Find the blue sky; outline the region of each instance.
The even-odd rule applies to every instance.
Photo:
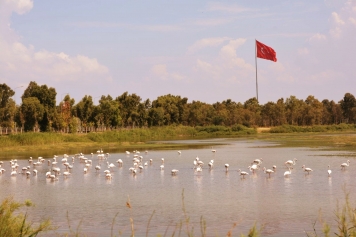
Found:
[[[209,103],[231,99],[237,102],[243,102],[256,96],[255,39],[273,48],[277,54],[277,63],[257,58],[259,91],[259,102],[263,104],[293,95],[300,99],[306,99],[310,94],[321,100],[325,99],[340,101],[347,92],[356,95],[356,1],[329,0],[253,1],[151,1],[115,1],[111,0],[95,1],[87,0],[67,1],[0,0],[0,83],[6,83],[16,91],[15,98],[17,102],[31,80],[57,89],[57,102],[67,93],[77,101],[86,95],[91,95],[97,103],[100,96],[109,94],[115,98],[126,91],[139,95],[143,100],[148,99],[153,100],[162,95],[171,94],[187,97],[189,102],[196,100]]]

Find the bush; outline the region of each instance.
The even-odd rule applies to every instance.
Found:
[[[0,204],[0,236],[20,236],[18,237],[27,236],[37,236],[41,232],[47,231],[51,229],[51,224],[49,220],[42,221],[37,227],[33,227],[31,222],[29,224],[27,217],[27,213],[23,214],[22,213],[18,214],[14,214],[14,212],[25,206],[28,207],[32,206],[32,203],[30,201],[26,201],[23,203],[14,202],[13,198],[7,198]]]

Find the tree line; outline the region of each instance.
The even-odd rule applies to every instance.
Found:
[[[15,91],[5,84],[0,84],[0,127],[15,128],[21,128],[25,131],[67,131],[71,132],[86,131],[92,131],[97,128],[111,129],[175,125],[196,126],[205,126],[214,125],[233,126],[239,124],[249,127],[258,126],[264,127],[285,125],[285,124],[301,126],[327,125],[356,122],[356,98],[350,93],[345,93],[344,97],[338,102],[326,99],[320,101],[310,94],[305,100],[292,96],[286,99],[281,98],[274,102],[269,102],[263,105],[259,104],[256,98],[251,98],[244,102],[235,102],[230,99],[210,104],[199,101],[188,102],[188,98],[170,94],[161,96],[152,101],[148,99],[144,100],[138,95],[125,92],[115,98],[109,95],[102,95],[97,106],[93,103],[93,96],[85,95],[78,103],[68,94],[57,105],[56,100],[57,93],[55,89],[46,85],[39,85],[35,82],[31,81],[21,97],[22,103],[17,106],[13,98]]]

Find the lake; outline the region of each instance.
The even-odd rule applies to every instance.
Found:
[[[39,173],[28,177],[24,174],[10,175],[11,171],[10,162],[4,160],[2,167],[7,171],[0,175],[1,191],[1,200],[12,195],[18,202],[29,198],[36,206],[28,210],[29,215],[34,222],[48,216],[58,228],[54,233],[61,234],[69,233],[69,226],[75,232],[79,227],[79,232],[89,236],[130,236],[132,219],[136,236],[154,236],[161,235],[171,236],[175,231],[175,236],[187,236],[186,230],[194,228],[194,236],[201,236],[201,220],[205,220],[207,236],[224,236],[232,229],[232,236],[238,236],[242,233],[246,235],[255,222],[258,228],[262,227],[261,236],[306,236],[305,231],[312,232],[315,221],[317,232],[321,227],[319,220],[319,211],[327,222],[334,225],[336,205],[338,200],[342,205],[345,199],[344,186],[353,201],[356,193],[355,184],[356,168],[355,161],[348,152],[324,151],[306,148],[280,148],[269,142],[235,139],[210,139],[212,140],[176,141],[178,143],[197,143],[206,144],[206,148],[192,149],[182,149],[180,154],[175,150],[158,150],[140,151],[143,163],[149,163],[135,174],[129,171],[133,164],[133,150],[129,156],[124,152],[112,153],[106,159],[98,159],[96,150],[91,151],[95,155],[83,154],[92,161],[92,167],[84,174],[85,163],[76,158],[73,164],[71,158],[75,154],[69,154],[69,163],[73,166],[70,177],[59,175],[55,181],[45,177],[46,172],[50,169],[47,160],[51,160],[54,155],[58,156],[56,166],[61,168],[61,174],[66,170],[61,161],[64,154],[55,154],[43,158],[47,161],[36,167]],[[289,177],[283,177],[286,170],[285,162],[294,158],[298,159]],[[257,157],[263,159],[260,169],[253,174],[248,168]],[[197,156],[204,163],[201,173],[194,170],[194,161]],[[104,170],[108,169],[106,161],[116,165],[111,171],[112,179],[106,179]],[[29,165],[28,158],[33,155],[29,154],[26,158],[18,158],[19,169]],[[273,165],[277,166],[276,171],[269,176],[262,171],[263,166],[271,170]],[[340,170],[340,164],[351,160],[350,165],[344,170]],[[302,164],[314,170],[308,175],[302,168]],[[238,168],[249,173],[245,178],[239,175]],[[122,159],[124,166],[118,167],[117,159]],[[94,168],[100,162],[101,169],[98,173]],[[175,176],[170,173],[172,169],[180,170]],[[212,169],[207,165],[211,160],[215,161]],[[213,147],[217,152],[212,152],[211,144],[222,143]],[[332,170],[331,177],[327,173],[329,164]],[[164,158],[164,170],[160,168],[162,162],[160,158]],[[53,236],[53,232],[49,232],[40,236]],[[225,164],[230,164],[226,173]],[[129,199],[131,208],[126,206]],[[189,216],[189,224],[184,220]],[[37,157],[32,158],[37,162]]]

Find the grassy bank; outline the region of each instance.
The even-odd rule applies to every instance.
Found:
[[[120,130],[95,133],[95,132],[84,134],[44,133],[28,133],[16,134],[5,136],[0,136],[0,151],[27,151],[36,149],[48,150],[62,148],[70,149],[71,148],[79,148],[105,146],[107,147],[118,146],[122,148],[133,148],[138,147],[142,148],[160,146],[168,146],[163,144],[159,145],[155,144],[148,144],[147,141],[154,141],[178,139],[209,138],[217,137],[244,136],[252,134],[256,134],[256,130],[252,128],[248,128],[241,125],[237,125],[233,127],[215,126],[200,127],[176,126],[146,128],[124,129]]]
[[[0,136],[0,151],[5,152],[17,152],[61,150],[70,153],[75,153],[81,150],[101,148],[112,151],[123,151],[126,149],[178,149],[184,145],[154,142],[151,141],[165,141],[183,139],[190,139],[241,137],[248,139],[257,139],[275,142],[284,147],[308,147],[324,149],[343,150],[356,151],[356,125],[352,124],[340,124],[338,125],[333,125],[302,127],[287,125],[269,128],[248,128],[242,125],[237,125],[232,127],[218,126],[195,127],[181,126],[173,126],[146,128],[124,129],[113,131],[95,133],[79,134],[49,133],[24,133],[5,136]],[[197,146],[195,143],[188,146]]]

